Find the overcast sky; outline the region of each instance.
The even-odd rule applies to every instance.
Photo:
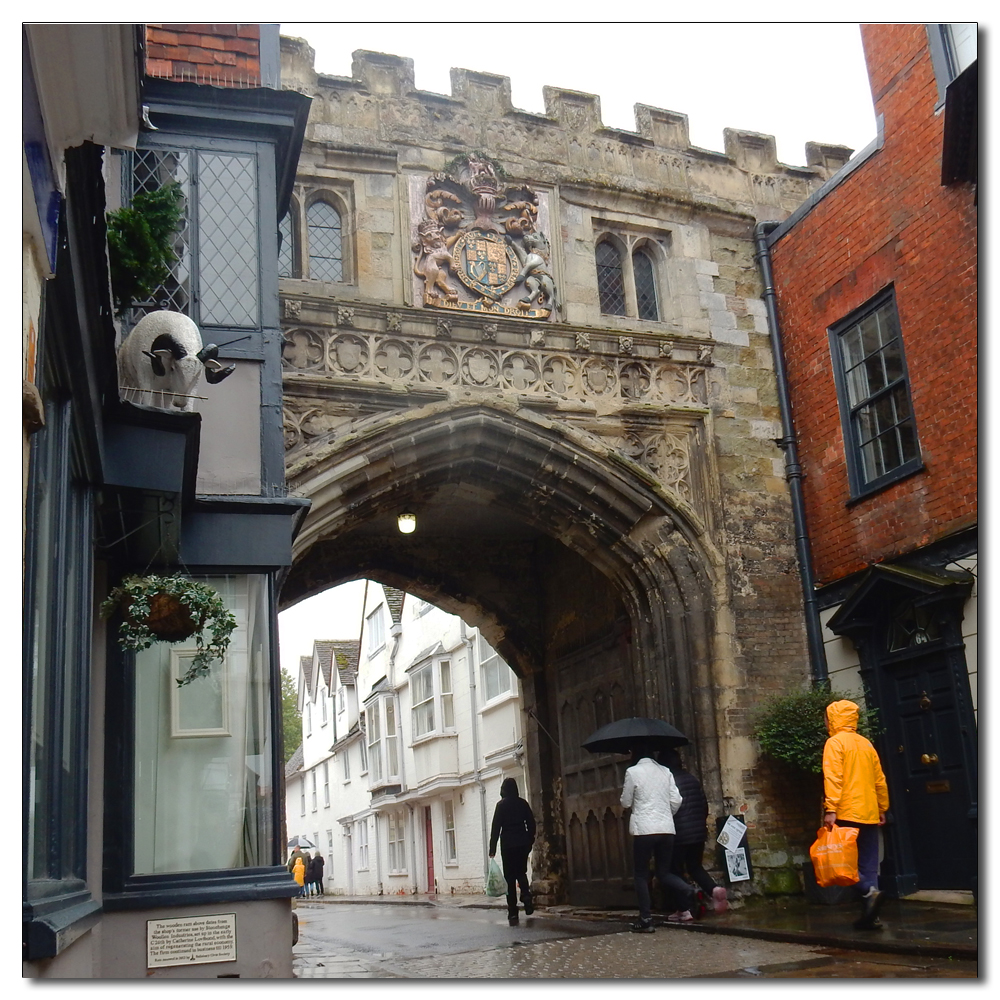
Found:
[[[413,59],[416,87],[450,95],[450,67],[459,67],[509,76],[514,106],[530,112],[544,113],[543,85],[594,93],[600,98],[604,125],[635,131],[634,104],[641,103],[688,115],[692,144],[722,152],[724,127],[775,135],[779,161],[804,166],[806,141],[840,144],[859,150],[876,136],[875,119],[857,23],[672,23],[654,22],[494,24],[474,23],[281,23],[281,33],[305,38],[316,52],[315,67],[321,73],[350,77],[352,51],[368,48]]]

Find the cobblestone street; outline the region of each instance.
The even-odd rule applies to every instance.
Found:
[[[379,908],[327,904],[300,908],[300,940],[294,951],[295,978],[461,979],[484,978],[562,979],[771,978],[977,978],[976,962],[872,953],[729,936],[693,933],[683,927],[662,927],[649,936],[620,931],[617,924],[603,924],[606,933],[581,920],[578,927],[543,914],[523,920],[520,928],[508,928],[502,914],[469,910],[450,932],[450,945],[434,945],[435,954],[419,954],[424,929],[440,930],[430,908],[400,907],[381,907],[392,932],[373,936],[379,946],[371,945],[356,934],[350,944],[341,930],[330,934],[326,927],[348,909],[357,914],[354,926],[364,925],[365,912]],[[462,951],[462,934],[495,934],[496,944],[472,944]],[[535,934],[554,935],[558,929],[559,936],[534,941]]]

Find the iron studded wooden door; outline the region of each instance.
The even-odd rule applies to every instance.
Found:
[[[896,772],[895,790],[903,800],[889,804],[896,821],[905,823],[919,889],[968,889],[976,870],[976,842],[974,826],[969,818],[974,777],[970,775],[964,751],[969,721],[962,718],[961,703],[955,692],[956,677],[945,654],[932,654],[892,667],[890,687],[895,697],[895,716],[888,728],[888,754],[896,760],[888,762]]]
[[[631,868],[631,844],[620,801],[624,772],[630,761],[617,755],[594,755],[583,749],[580,744],[598,727],[616,719],[634,716],[627,652],[618,644],[590,650],[559,666],[559,740],[561,748],[570,902],[577,905],[624,906],[634,905]]]

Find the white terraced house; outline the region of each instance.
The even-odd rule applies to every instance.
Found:
[[[512,776],[525,796],[523,716],[518,678],[479,633],[456,617],[399,590],[368,581],[359,640],[315,642],[312,657],[301,657],[298,684],[299,709],[303,718],[303,744],[286,766],[286,820],[288,837],[304,836],[316,843],[325,859],[324,886],[327,894],[354,895],[482,892],[487,856],[489,829],[502,780]]]

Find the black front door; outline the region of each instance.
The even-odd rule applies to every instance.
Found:
[[[974,784],[967,758],[971,720],[963,718],[968,701],[955,688],[968,680],[955,669],[947,652],[931,652],[885,667],[886,694],[890,696],[895,709],[887,714],[887,770],[892,773],[895,798],[891,810],[895,824],[905,824],[904,839],[909,841],[912,867],[919,889],[969,888],[976,870],[976,829],[969,817],[974,800]]]

